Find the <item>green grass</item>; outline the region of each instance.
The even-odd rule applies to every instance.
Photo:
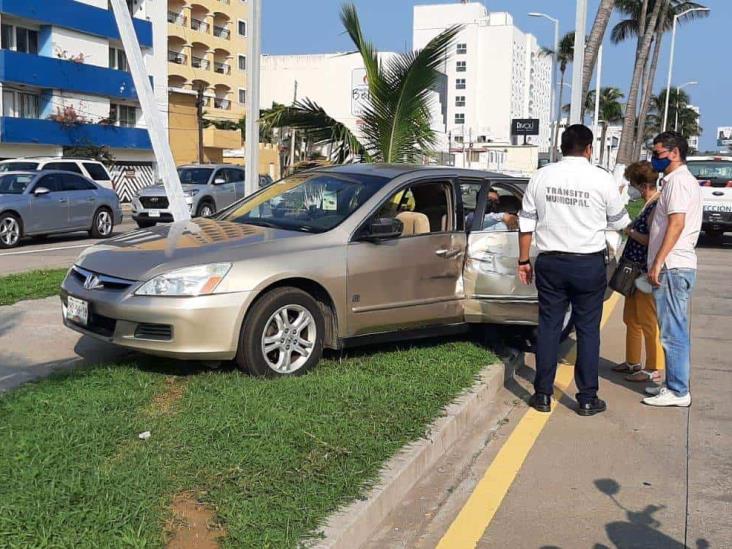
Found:
[[[38,299],[59,294],[59,288],[68,269],[55,269],[53,270],[39,270],[16,274],[9,275],[0,277],[0,306],[13,304],[19,301],[33,299]]]
[[[211,506],[227,533],[222,545],[229,547],[296,547],[299,541],[316,535],[324,519],[341,505],[364,495],[385,461],[407,443],[424,436],[427,427],[455,397],[475,382],[477,372],[496,358],[474,343],[459,339],[401,349],[392,346],[377,355],[373,348],[340,360],[332,355],[307,376],[274,380],[255,379],[234,371],[180,371],[186,366],[157,358],[134,364],[87,368],[30,384],[0,398],[0,547],[163,547],[166,538],[165,525],[170,518],[170,504],[175,494],[190,490]],[[165,412],[153,404],[156,395],[164,394],[172,385],[184,387],[182,396]],[[149,429],[153,436],[141,442],[136,435]]]
[[[631,218],[631,219],[635,219],[638,215],[643,207],[644,203],[642,199],[631,200],[627,205],[627,210]]]

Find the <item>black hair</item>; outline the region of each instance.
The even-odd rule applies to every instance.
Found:
[[[581,124],[575,124],[567,127],[562,135],[561,144],[561,151],[564,156],[577,156],[582,154],[588,146],[593,144],[593,133],[589,128]]]
[[[674,148],[678,148],[682,161],[686,161],[689,147],[687,140],[681,133],[674,131],[666,131],[659,134],[653,139],[653,145],[660,144],[667,150],[671,152]]]

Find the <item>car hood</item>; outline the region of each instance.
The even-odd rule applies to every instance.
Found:
[[[138,194],[138,196],[166,196],[166,192],[164,186],[159,184],[160,185],[154,185],[143,188]],[[207,185],[189,184],[182,184],[182,188],[184,192],[192,190],[201,190],[207,187]]]
[[[288,252],[294,241],[315,238],[314,234],[261,227],[211,219],[200,218],[194,220],[169,224],[130,232],[108,240],[89,248],[82,253],[76,264],[88,270],[130,280],[146,280],[165,272],[188,266],[220,262],[233,262]],[[271,245],[276,240],[277,246]]]

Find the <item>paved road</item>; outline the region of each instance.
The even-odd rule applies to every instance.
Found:
[[[367,548],[501,548],[624,549],[725,548],[732,547],[732,357],[732,238],[727,237],[723,247],[699,246],[700,268],[693,304],[692,408],[688,409],[656,409],[641,405],[643,384],[632,384],[610,370],[611,366],[624,360],[624,328],[622,324],[622,301],[615,308],[603,330],[601,396],[608,400],[609,412],[592,418],[581,418],[574,413],[574,388],[572,383],[543,427],[536,428],[537,413],[520,403],[493,433],[490,425],[482,426],[482,438],[468,435],[404,500],[401,509],[387,520]],[[518,382],[501,395],[505,402],[528,399],[533,369],[521,368]],[[463,533],[480,525],[470,543],[448,534],[454,524],[464,525]],[[513,478],[508,492],[501,492],[495,479]],[[465,469],[465,456],[475,456]]]
[[[8,250],[0,250],[0,276],[7,274],[45,268],[61,268],[70,266],[83,250],[99,241],[91,238],[84,231],[65,235],[50,236],[42,240],[24,239],[21,246]],[[135,229],[136,225],[126,213],[122,224],[115,228],[114,234],[120,234]]]

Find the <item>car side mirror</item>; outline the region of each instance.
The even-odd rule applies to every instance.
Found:
[[[404,226],[401,220],[394,218],[373,218],[368,224],[366,228],[365,233],[361,239],[368,241],[378,241],[398,238],[402,235]]]
[[[224,178],[218,177],[214,179],[214,185],[221,185],[226,183],[226,181]]]
[[[50,193],[49,189],[45,187],[39,187],[34,190],[33,194],[37,197],[44,196]]]

